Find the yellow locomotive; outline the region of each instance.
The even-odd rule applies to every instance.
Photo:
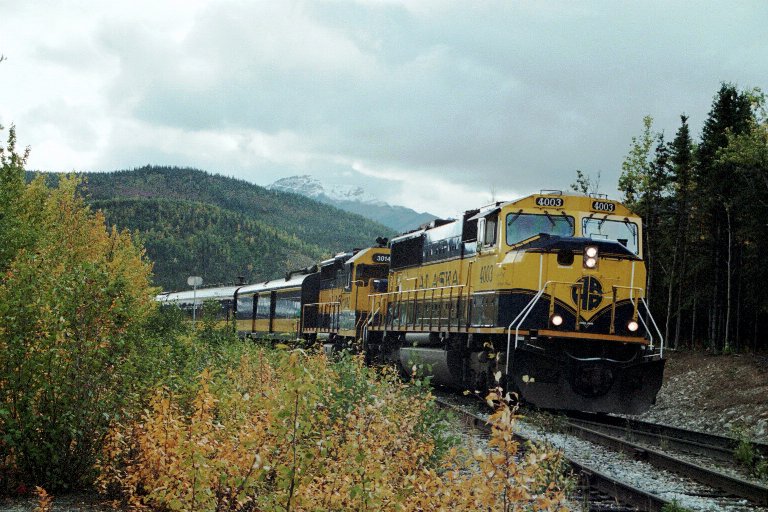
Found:
[[[358,341],[366,339],[366,330],[371,320],[370,302],[369,297],[374,293],[386,291],[386,280],[389,270],[390,252],[386,245],[387,240],[379,238],[376,246],[340,254],[319,264],[319,289],[317,302],[305,304],[304,324],[301,332],[306,338],[321,340],[328,351],[350,348]]]
[[[439,220],[390,240],[378,239],[375,246],[341,253],[313,267],[291,272],[281,279],[245,286],[197,290],[197,297],[209,297],[222,303],[222,318],[233,318],[241,335],[261,338],[290,337],[322,342],[328,352],[351,346],[364,352],[369,362],[393,362],[405,370],[422,363],[438,384],[481,391],[495,385],[496,378],[526,401],[542,408],[637,414],[651,406],[661,385],[664,364],[663,341],[645,301],[646,272],[643,257],[642,220],[619,203],[602,197],[573,196],[551,191],[468,211],[456,220]],[[189,292],[160,295],[158,299],[191,310],[197,307]]]
[[[664,364],[663,342],[644,300],[646,273],[642,255],[642,220],[621,204],[602,197],[571,196],[552,191],[469,211],[458,220],[440,221],[392,239],[387,292],[372,294],[366,344],[371,359],[398,362],[406,369],[419,362],[431,370],[435,383],[486,391],[499,372],[507,388],[516,390],[525,401],[544,408],[636,414],[650,407],[660,389]]]

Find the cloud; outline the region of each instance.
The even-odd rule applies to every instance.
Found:
[[[370,180],[390,201],[454,212],[446,205],[490,199],[491,192],[525,194],[544,188],[567,188],[577,169],[601,174],[606,190],[613,187],[632,136],[640,133],[642,116],[650,114],[671,139],[683,111],[690,115],[693,130],[702,124],[721,81],[734,81],[743,86],[761,86],[768,68],[768,40],[763,36],[768,4],[756,1],[730,6],[704,2],[681,5],[658,2],[607,4],[557,1],[482,2],[428,1],[175,1],[108,4],[79,0],[74,4],[1,2],[0,51],[11,58],[0,65],[0,119],[17,121],[20,138],[30,137],[33,167],[109,169],[154,163],[220,170],[264,185],[284,175],[308,173],[335,179]]]

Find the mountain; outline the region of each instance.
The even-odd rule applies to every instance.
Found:
[[[324,186],[319,180],[308,175],[294,176],[281,179],[267,186],[268,189],[286,192],[295,193],[318,200],[323,199],[333,201],[343,201],[358,202],[370,204],[386,205],[386,203],[378,200],[366,192],[362,187],[350,185],[342,185]]]
[[[235,283],[240,275],[248,282],[256,282],[281,276],[288,271],[313,264],[338,252],[371,245],[379,235],[386,237],[396,234],[389,228],[365,218],[295,194],[269,190],[245,181],[186,168],[148,166],[143,168],[105,173],[82,173],[84,195],[94,208],[103,211],[108,224],[138,232],[147,250],[148,257],[154,261],[155,283],[167,290],[187,289],[186,280],[189,275],[203,276],[204,286]],[[49,181],[55,182],[57,175],[50,175]]]
[[[420,213],[406,207],[392,205],[376,199],[361,187],[349,185],[324,185],[319,180],[308,175],[283,178],[266,187],[271,190],[299,194],[336,207],[346,211],[360,215],[375,221],[391,228],[399,233],[414,229],[420,225],[429,222],[438,217],[428,213]]]

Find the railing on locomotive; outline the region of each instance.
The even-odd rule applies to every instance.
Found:
[[[447,286],[426,288],[416,288],[408,290],[401,290],[390,292],[386,292],[370,295],[371,301],[371,311],[377,310],[386,312],[390,303],[387,299],[391,296],[397,296],[397,300],[391,302],[399,305],[403,302],[402,297],[404,293],[407,301],[418,299],[418,294],[422,293],[421,302],[422,306],[427,300],[427,292],[431,292],[429,300],[433,302],[436,298],[441,301],[445,299],[445,290],[449,290],[449,300],[462,298],[462,290],[468,286],[464,284]],[[402,318],[400,317],[398,324],[398,329],[402,327]],[[453,289],[458,289],[459,293],[455,297],[453,294]],[[384,312],[384,323],[386,328],[387,315]],[[422,318],[420,329],[424,329],[424,319]],[[435,291],[440,291],[440,296],[435,297]],[[450,327],[450,314],[446,323]],[[441,322],[438,322],[438,329],[442,327]],[[394,328],[394,317],[391,323]],[[429,326],[432,329],[432,320]],[[409,326],[406,321],[406,328]],[[372,319],[376,317],[373,314]]]
[[[336,327],[338,330],[338,321],[340,302],[319,302],[317,303],[310,303],[303,305],[302,326],[302,331],[309,329],[314,329],[319,330],[321,326],[319,324],[319,316],[321,313],[321,306],[322,308],[322,314],[330,314],[336,319]],[[307,316],[306,312],[308,307],[316,307],[317,309],[316,321],[317,325],[314,327],[307,327],[306,322]],[[332,319],[328,328],[333,330],[334,326],[334,323]]]
[[[660,340],[659,356],[663,357],[664,340],[656,323],[651,314],[644,297],[645,290],[640,287],[631,287],[614,285],[611,293],[612,297],[612,311],[610,331],[614,332],[615,311],[616,305],[616,289],[626,289],[630,290],[630,296],[633,303],[634,310],[634,314],[633,318],[639,318],[642,323],[649,338],[649,347],[654,350],[654,338],[652,333],[644,319],[638,313],[639,302],[642,302],[646,308],[647,313],[656,330]],[[515,344],[514,349],[518,349],[519,331],[521,326],[549,286],[564,285],[571,287],[582,287],[584,283],[577,283],[558,281],[547,281],[512,321],[507,329],[508,336],[507,343],[505,371],[509,374],[509,365],[511,346],[512,327],[515,326]],[[553,307],[555,294],[550,292],[550,314]],[[579,326],[578,319],[580,315],[580,310],[577,314],[576,329],[577,331]],[[634,290],[639,292],[636,300],[634,297]]]

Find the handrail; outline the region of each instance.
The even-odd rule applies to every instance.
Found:
[[[565,284],[573,286],[573,283],[569,282],[547,281],[528,303],[522,309],[509,325],[507,329],[508,333],[506,357],[506,374],[509,375],[509,364],[511,349],[511,345],[512,327],[515,326],[515,344],[514,348],[517,349],[519,333],[520,327],[527,318],[535,305],[541,298],[548,286],[558,284]],[[639,295],[638,299],[644,306],[652,324],[655,329],[660,341],[659,346],[660,351],[659,355],[663,358],[664,341],[659,328],[655,321],[644,297]],[[654,337],[652,332],[642,315],[638,315],[638,318],[642,323],[649,338],[651,348],[654,348]],[[625,289],[638,290],[644,294],[644,289],[640,287],[614,286],[615,289]],[[579,321],[576,317],[577,326]]]
[[[397,307],[397,320],[394,317],[395,309],[394,307],[385,314],[383,324],[385,329],[389,326],[394,329],[397,321],[397,329],[402,329],[404,323],[407,329],[409,325],[416,326],[417,321],[415,315],[412,322],[402,317],[408,314],[408,303],[412,306],[411,310],[415,313],[419,305],[423,312],[426,301],[434,304],[437,300],[441,304],[446,298],[443,291],[449,290],[448,301],[460,301],[463,296],[462,289],[467,288],[466,284],[458,284],[445,286],[425,288],[415,288],[408,290],[398,290],[373,294],[369,294],[372,310],[378,304],[380,310],[384,302]],[[431,311],[428,319],[422,314],[420,322],[422,330],[427,319],[431,330],[433,322],[437,321],[438,328],[443,328],[443,317],[434,318],[434,307]],[[459,289],[458,295],[453,296],[453,289]],[[392,296],[396,296],[393,301],[388,299]],[[442,315],[442,305],[438,314]],[[449,322],[447,326],[450,330],[451,326]],[[450,321],[450,307],[448,320]]]
[[[366,327],[369,326],[375,317],[375,315],[379,313],[380,309],[380,306],[378,307],[374,313],[370,315],[367,322],[366,323]]]
[[[614,285],[614,288],[621,289],[637,290],[642,293],[642,295],[638,294],[638,303],[642,303],[646,310],[647,316],[649,317],[659,339],[659,346],[660,356],[663,357],[665,341],[657,324],[649,308],[645,299],[645,291],[642,287],[622,286]],[[655,343],[655,337],[650,327],[642,316],[638,314],[638,318],[641,322],[650,339],[650,347],[654,349]],[[635,297],[631,299],[634,303]]]
[[[513,325],[517,322],[515,329],[515,349],[517,349],[519,331],[520,327],[530,313],[549,285],[556,284],[565,284],[573,287],[573,282],[547,281],[528,303],[511,322],[507,329],[508,333],[505,371],[508,376],[509,374],[509,363],[511,344],[511,330]],[[578,324],[578,317],[576,321]]]
[[[316,318],[316,325],[314,328],[319,331],[322,327],[320,324],[319,315],[321,314],[326,314],[326,308],[323,308],[321,313],[321,306],[333,306],[330,310],[330,316],[335,317],[336,323],[334,327],[334,318],[331,318],[328,327],[329,330],[338,330],[339,326],[340,309],[336,309],[340,307],[340,302],[318,302],[316,303],[303,304],[304,312],[302,322],[303,328],[307,328],[305,324],[306,320],[306,308],[312,306],[317,308],[316,314],[318,318]]]
[[[639,319],[649,337],[649,345],[651,349],[653,349],[655,345],[655,339],[646,322],[641,315],[638,315],[638,321]]]
[[[611,316],[610,331],[612,335],[615,330],[615,313],[617,300],[616,299],[616,291],[620,289],[625,290],[630,290],[630,300],[634,308],[633,315],[633,319],[638,316],[639,303],[642,294],[644,297],[645,291],[642,287],[632,286],[612,285],[612,292],[613,295],[611,308],[612,308]],[[653,336],[646,327],[646,331],[650,337],[651,347],[653,347]],[[635,291],[639,291],[637,299],[634,294]]]
[[[463,288],[468,285],[462,284],[456,285],[451,285],[439,287],[421,288],[416,288],[409,290],[405,290],[389,292],[383,292],[375,294],[369,294],[370,298],[376,297],[396,294],[401,293],[406,293],[421,292],[453,288]]]
[[[513,325],[519,320],[522,315],[526,315],[519,321],[522,323],[528,315],[528,313],[538,301],[546,288],[552,281],[547,281],[544,285],[534,296],[518,314],[512,321],[508,327],[508,334],[506,355],[505,374],[509,376],[509,361],[511,349],[511,330]],[[517,339],[519,328],[519,323],[515,333],[515,350],[517,347]]]
[[[659,328],[655,321],[655,320],[650,310],[644,297],[640,299],[645,307],[649,317],[659,337],[660,342],[659,347],[660,353],[660,357],[663,357],[664,344],[664,340]],[[649,332],[649,330],[646,326],[646,332]]]

